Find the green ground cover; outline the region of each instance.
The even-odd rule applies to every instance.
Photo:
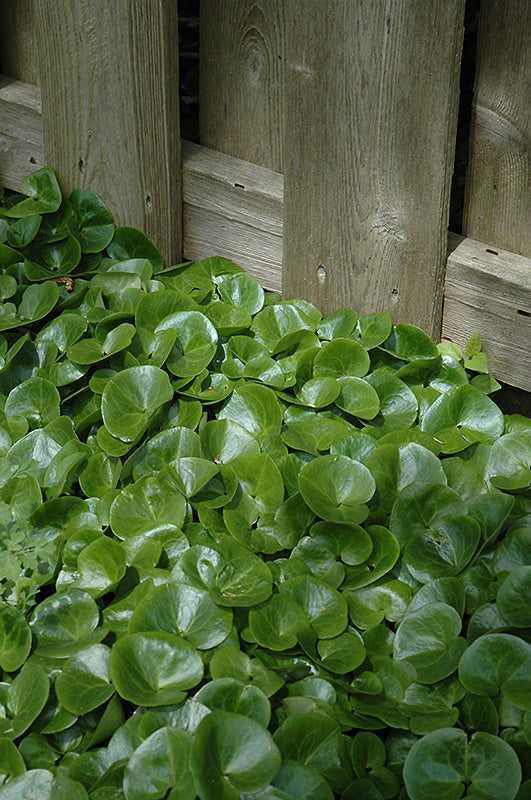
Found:
[[[463,353],[451,343],[436,344],[412,325],[392,325],[390,316],[341,309],[326,318],[304,299],[284,302],[223,257],[164,268],[159,251],[138,230],[116,227],[100,198],[82,190],[63,201],[53,173],[46,168],[25,179],[22,195],[4,193],[0,219],[0,800],[121,800],[327,800],[456,799],[509,800],[531,798],[531,419],[502,413],[490,396],[497,388],[476,335]]]

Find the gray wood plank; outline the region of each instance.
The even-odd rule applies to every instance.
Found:
[[[42,125],[41,92],[39,87],[9,78],[0,75],[0,185],[19,191],[23,177],[44,166],[43,129]]]
[[[285,175],[283,289],[286,297],[304,296],[325,311],[347,304],[361,312],[390,311],[395,321],[417,324],[436,338],[440,333],[450,182],[454,155],[459,69],[463,30],[464,0],[391,0],[387,3],[337,2],[292,0],[288,9],[287,38]]]
[[[531,259],[502,249],[495,249],[486,243],[449,234],[450,250],[447,263],[442,334],[462,347],[476,331],[480,333],[491,371],[498,380],[531,391]]]
[[[0,62],[1,70],[5,75],[30,84],[38,85],[40,81],[38,58],[36,43],[34,0],[0,0]]]
[[[108,205],[117,223],[139,227],[156,243],[168,263],[177,263],[181,257],[181,216],[178,50],[178,14],[176,0],[115,0],[111,3],[101,0],[36,0],[42,90],[45,155],[48,163],[55,169],[62,189],[67,194],[74,188],[89,188],[98,193]]]
[[[284,0],[201,0],[200,37],[200,136],[203,145],[279,172],[283,172],[284,91],[284,68],[286,56],[285,9],[290,4]]]
[[[470,156],[465,197],[464,228],[466,235],[527,256],[531,256],[531,5],[530,0],[483,0],[481,9],[475,89],[470,137]]]
[[[183,141],[183,170],[184,254],[187,259],[196,260],[215,255],[221,255],[231,259],[260,281],[268,289],[281,292],[282,229],[283,225],[283,177],[278,173],[233,157]]]

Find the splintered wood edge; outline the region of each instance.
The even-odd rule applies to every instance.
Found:
[[[283,204],[283,175],[189,142],[183,142],[183,186],[184,258],[195,260],[218,254],[231,258],[270,290],[281,291]],[[531,392],[530,342],[531,338],[531,259],[487,244],[450,233],[445,285],[442,336],[462,346],[475,331],[480,332],[493,376],[504,382]],[[19,191],[23,177],[45,164],[40,119],[40,88],[0,76],[0,185]]]

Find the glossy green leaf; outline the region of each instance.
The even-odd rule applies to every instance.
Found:
[[[415,668],[419,680],[426,683],[433,683],[446,677],[456,670],[458,663],[466,648],[466,641],[459,635],[462,625],[461,618],[454,608],[444,603],[435,602],[423,606],[407,615],[398,627],[394,643],[394,657],[398,660],[405,660]]]
[[[20,218],[12,223],[7,230],[7,244],[14,248],[24,248],[34,239],[38,232],[40,227],[42,218],[37,214],[30,214],[30,215]]]
[[[183,524],[186,514],[186,501],[174,479],[167,473],[152,476],[148,475],[122,490],[113,501],[110,511],[110,523],[114,532],[119,538],[124,539],[140,534],[151,535],[165,531],[178,532]]]
[[[232,540],[226,540],[208,547],[197,545],[188,549],[178,561],[172,572],[172,578],[179,582],[187,583],[200,589],[208,589],[213,600],[219,605],[233,607],[253,606],[266,600],[272,593],[272,578],[270,570],[264,562],[246,548]]]
[[[504,581],[498,592],[496,602],[503,617],[508,621],[510,625],[519,628],[531,628],[531,565],[516,568]]]
[[[525,431],[519,432],[515,431],[500,437],[493,445],[489,452],[486,468],[486,476],[492,484],[502,489],[518,489],[527,487],[531,482],[531,432]]]
[[[13,672],[23,665],[31,649],[31,632],[28,624],[22,612],[18,609],[3,603],[0,607],[0,668],[7,672]]]
[[[177,634],[199,649],[209,649],[222,643],[232,631],[232,612],[215,604],[206,591],[184,584],[165,584],[154,588],[138,605],[134,611],[129,624],[129,633],[152,631],[159,631]]]
[[[214,278],[219,294],[224,301],[244,310],[249,314],[253,315],[260,311],[264,303],[264,292],[261,286],[256,279],[245,273],[241,272],[236,274],[223,274]]]
[[[90,595],[83,591],[74,588],[52,595],[37,605],[30,620],[30,625],[38,650],[44,655],[49,655],[53,657],[65,657],[82,649],[89,638],[95,632],[99,622],[99,610],[95,602]]]
[[[23,416],[35,425],[42,427],[59,416],[60,412],[60,399],[59,392],[52,383],[44,378],[34,377],[20,384],[11,391],[7,398],[5,406],[5,413],[8,418],[15,415]]]
[[[132,442],[143,431],[152,417],[162,405],[172,399],[173,393],[167,374],[155,366],[140,366],[123,370],[108,381],[102,395],[102,414],[104,423],[109,433],[124,442]]]
[[[114,689],[110,681],[110,649],[102,644],[96,644],[68,658],[55,682],[55,689],[58,699],[67,710],[77,715],[85,714],[101,705],[112,696]]]
[[[259,606],[251,609],[249,613],[249,627],[254,638],[261,646],[274,651],[282,651],[296,646],[299,632],[308,627],[309,620],[302,607],[295,599],[279,594],[273,594],[266,602]]]
[[[430,529],[418,533],[410,539],[404,551],[404,558],[411,574],[420,582],[425,583],[439,577],[456,575],[464,569],[476,551],[481,537],[481,529],[479,523],[470,516],[451,515],[440,521],[432,523]]]
[[[267,729],[271,715],[270,703],[264,693],[257,686],[247,684],[229,677],[225,677],[212,681],[201,688],[194,698],[213,711],[218,710],[236,713],[255,721]]]
[[[316,635],[321,639],[328,639],[337,636],[345,630],[348,618],[348,611],[346,599],[336,590],[321,581],[310,576],[302,575],[287,580],[279,586],[280,595],[285,596],[298,603],[308,618],[311,626]]]
[[[503,433],[503,415],[499,409],[483,392],[470,386],[461,386],[450,390],[438,398],[422,418],[421,428],[441,443],[444,452],[459,452],[475,442],[492,443]]]
[[[459,677],[466,689],[474,694],[494,697],[500,692],[519,708],[531,711],[531,645],[518,637],[503,633],[492,633],[480,637],[468,647],[459,664]]]
[[[0,738],[0,782],[2,784],[20,775],[26,771],[26,767],[24,760],[19,751],[12,741],[6,738]]]
[[[139,230],[129,227],[122,227],[115,230],[113,239],[107,247],[107,252],[111,258],[121,261],[133,258],[141,258],[149,260],[153,267],[154,272],[159,272],[163,267],[163,259],[161,254],[152,242]]]
[[[61,203],[61,192],[54,173],[50,167],[44,167],[24,178],[21,187],[23,193],[28,198],[19,201],[6,212],[6,216],[14,218],[20,218],[38,214],[56,212]]]
[[[134,752],[127,765],[124,774],[123,788],[126,800],[157,800],[169,796],[181,800],[194,800],[196,791],[194,779],[190,769],[189,762],[192,744],[192,738],[189,733],[169,727],[162,727],[142,742]]]
[[[301,471],[298,480],[301,493],[308,506],[321,518],[331,522],[361,522],[367,517],[365,503],[372,497],[375,487],[374,479],[367,468],[358,462],[341,455],[325,455],[317,458],[305,465]]]
[[[122,637],[113,646],[111,656],[111,672],[112,680],[120,696],[138,705],[157,706],[178,702],[184,697],[183,691],[198,685],[203,675],[203,664],[197,651],[183,639],[173,634],[158,631],[131,634]]]
[[[277,772],[281,763],[280,753],[271,736],[263,727],[253,720],[237,714],[217,710],[205,717],[200,723],[195,734],[191,754],[191,766],[197,785],[197,790],[202,800],[240,800],[240,792],[255,794],[265,788]]]
[[[81,257],[81,249],[78,241],[73,236],[69,236],[59,241],[41,245],[34,243],[30,244],[24,253],[25,257],[24,261],[26,275],[31,281],[44,280],[51,277],[62,277],[72,272],[79,264]]]
[[[380,400],[374,388],[361,378],[349,376],[336,378],[340,388],[340,392],[335,401],[336,406],[350,414],[363,419],[369,420],[374,418],[377,414],[380,408]]]
[[[415,396],[409,387],[397,377],[383,370],[377,370],[369,375],[366,379],[376,392],[380,402],[380,409],[378,414],[371,420],[371,424],[379,429],[382,433],[411,427],[417,416],[418,404]]]
[[[316,378],[328,377],[337,378],[348,376],[361,378],[368,373],[370,362],[369,357],[364,347],[354,340],[337,338],[323,345],[315,358],[313,371]]]
[[[96,194],[84,190],[76,189],[70,194],[70,202],[73,214],[68,221],[67,225],[70,232],[79,242],[83,253],[94,253],[102,251],[110,242],[114,235],[114,226],[112,216],[108,209],[103,202]]]
[[[404,775],[407,790],[412,800],[424,800],[428,795],[446,800],[460,800],[466,785],[468,789],[467,796],[492,800],[514,800],[520,783],[521,771],[517,756],[509,745],[491,734],[481,732],[474,734],[468,743],[465,731],[449,728],[444,728],[427,735],[414,744],[405,762]]]
[[[297,392],[297,397],[303,404],[313,408],[322,408],[327,406],[336,400],[340,392],[340,387],[338,382],[332,377],[318,377],[306,381]]]
[[[11,684],[7,687],[6,696],[6,709],[7,715],[0,716],[0,736],[5,736],[11,739],[17,739],[24,731],[28,729],[43,709],[48,698],[50,687],[48,678],[44,670],[38,666],[26,663],[18,673]]]

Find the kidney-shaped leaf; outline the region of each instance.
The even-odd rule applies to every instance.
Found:
[[[459,664],[459,677],[466,689],[474,694],[494,697],[500,692],[517,707],[531,712],[531,645],[518,637],[503,633],[493,633],[481,636],[473,642],[463,655]]]
[[[45,166],[24,178],[21,186],[23,194],[27,195],[27,199],[22,200],[5,212],[8,217],[20,218],[36,214],[51,213],[57,211],[61,203],[61,192],[55,175],[51,167]]]
[[[468,785],[467,797],[485,800],[515,800],[521,778],[521,768],[516,754],[509,744],[496,736],[483,732],[474,733],[469,743],[463,730],[452,728],[443,728],[426,735],[414,744],[405,760],[404,779],[411,800],[424,800],[428,797],[444,800],[459,800]]]
[[[194,800],[196,793],[194,780],[189,764],[192,742],[191,734],[183,730],[177,730],[171,727],[162,727],[145,739],[135,751],[128,762],[124,773],[123,788],[126,800],[159,800],[169,796],[181,800]]]
[[[341,745],[341,732],[337,722],[324,714],[311,712],[302,714],[296,714],[287,718],[274,734],[274,739],[282,754],[283,758],[298,762],[319,772],[327,769],[336,761]]]
[[[161,321],[155,329],[155,334],[168,329],[175,330],[177,334],[177,341],[167,361],[167,366],[171,373],[179,377],[193,377],[199,374],[211,361],[216,351],[218,338],[216,329],[207,317],[199,311],[192,310],[174,313]]]
[[[467,447],[474,442],[479,442],[491,444],[500,437],[503,431],[503,414],[491,399],[483,392],[468,384],[451,389],[437,398],[422,418],[421,429],[432,435],[443,447],[443,452],[457,452]]]
[[[31,631],[22,612],[17,608],[3,603],[0,607],[0,668],[8,672],[14,672],[23,664],[31,649]]]
[[[425,683],[434,683],[453,673],[457,668],[459,660],[466,648],[466,641],[459,635],[462,625],[461,619],[455,608],[439,601],[423,606],[404,617],[398,628],[394,641],[394,657],[398,660],[405,660],[416,668],[418,681]]]
[[[102,415],[105,426],[109,433],[124,442],[132,442],[145,428],[151,418],[162,405],[172,399],[174,393],[169,381],[168,375],[156,366],[138,366],[123,370],[115,375],[106,383],[102,396]]]
[[[48,698],[50,687],[49,679],[44,669],[34,664],[26,663],[9,686],[6,693],[7,716],[0,717],[0,736],[6,736],[11,739],[16,739],[33,723],[44,707]]]
[[[298,633],[309,626],[309,620],[299,603],[285,595],[276,594],[272,595],[266,602],[259,606],[251,609],[249,613],[249,627],[254,638],[261,646],[274,651],[282,651],[296,646],[298,639]]]
[[[316,458],[305,465],[299,474],[298,480],[301,493],[308,506],[324,520],[332,522],[349,522],[357,523],[363,521],[368,514],[364,504],[374,495],[375,483],[370,471],[360,463],[342,455],[325,455]]]
[[[27,771],[15,778],[0,790],[1,800],[21,800],[27,798],[35,798],[39,800],[88,800],[88,795],[82,784],[63,775],[56,776],[47,769],[36,768]]]
[[[113,695],[114,689],[110,681],[110,649],[102,644],[95,644],[71,657],[66,661],[55,682],[55,691],[60,702],[70,712],[77,715],[85,714],[101,705]]]
[[[316,635],[322,639],[328,639],[337,636],[345,630],[348,619],[348,608],[347,603],[343,595],[322,581],[307,575],[299,575],[280,584],[279,589],[281,596],[286,596],[298,603],[307,616]]]
[[[8,418],[17,415],[24,417],[34,424],[34,426],[43,427],[58,417],[60,413],[60,398],[58,390],[51,382],[41,377],[32,377],[16,386],[8,395],[5,406],[5,413]]]
[[[38,649],[44,654],[54,657],[63,657],[74,653],[83,648],[84,643],[91,634],[96,630],[99,620],[99,610],[95,602],[89,594],[78,589],[71,589],[52,595],[44,600],[34,609],[30,624]]]
[[[199,649],[207,649],[217,646],[227,638],[232,628],[232,613],[229,609],[221,608],[212,601],[208,592],[186,584],[174,584],[168,583],[156,587],[138,604],[130,621],[129,633],[152,631],[161,631],[177,634]]]
[[[198,792],[202,800],[239,800],[241,793],[256,794],[266,787],[277,772],[281,763],[280,753],[269,732],[252,719],[234,713],[216,710],[202,719],[196,731],[192,747],[191,764],[198,788]]]
[[[272,594],[272,575],[266,563],[245,547],[230,539],[226,539],[209,547],[196,545],[188,549],[178,561],[172,572],[173,579],[179,582],[187,583],[202,589],[208,589],[213,600],[218,604],[223,606],[242,607],[255,605],[264,601]]]
[[[203,664],[201,658],[195,648],[178,636],[158,631],[132,634],[121,637],[113,646],[111,656],[111,674],[113,682],[120,696],[136,705],[157,706],[177,703],[184,697],[183,691],[197,685],[203,676]]]
[[[531,566],[524,565],[515,569],[504,581],[498,592],[496,602],[503,617],[513,626],[519,628],[531,628]]]
[[[531,483],[531,431],[515,431],[506,434],[495,442],[489,452],[486,467],[486,476],[497,487],[507,490],[525,488]]]
[[[256,685],[252,685],[233,678],[225,677],[216,680],[212,680],[199,690],[194,699],[206,706],[213,711],[217,710],[233,712],[249,718],[257,722],[265,728],[269,725],[271,714],[270,703],[265,695]]]
[[[102,252],[112,239],[114,234],[114,227],[112,215],[100,197],[92,192],[76,189],[71,193],[70,202],[73,213],[67,223],[69,231],[79,242],[83,253],[91,253]]]

